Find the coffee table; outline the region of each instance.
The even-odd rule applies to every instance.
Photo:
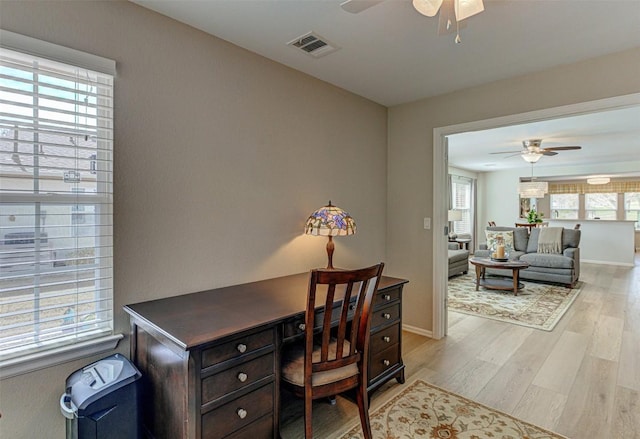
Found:
[[[529,267],[529,263],[522,261],[515,260],[503,261],[497,261],[489,258],[473,257],[468,261],[475,266],[476,274],[476,291],[482,286],[488,289],[505,290],[512,290],[517,297],[518,290],[524,287],[523,283],[519,283],[519,270]],[[485,272],[486,268],[507,269],[512,269],[513,282],[507,279],[493,278],[485,279]]]

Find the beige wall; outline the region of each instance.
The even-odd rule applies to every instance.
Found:
[[[326,264],[325,238],[301,236],[304,221],[310,213],[330,200],[349,211],[359,224],[357,235],[336,239],[335,266],[352,267],[376,263],[385,258],[387,109],[128,2],[4,2],[0,3],[1,28],[114,59],[118,70],[115,86],[115,185],[114,228],[116,328],[120,332],[128,331],[128,321],[121,309],[124,304],[253,280],[300,272]],[[87,358],[0,382],[0,438],[63,438],[65,423],[57,405],[67,374],[97,358]],[[128,354],[128,339],[117,350]]]
[[[405,323],[428,331],[432,329],[432,259],[433,230],[423,230],[423,217],[433,217],[433,181],[432,177],[433,135],[434,128],[487,119],[640,92],[640,48],[524,76],[496,82],[432,98],[389,108],[388,197],[389,218],[388,223],[387,259],[389,268],[399,275],[411,280],[406,289],[403,317]],[[517,208],[510,216],[517,215]]]
[[[422,217],[432,216],[432,129],[436,127],[640,91],[640,49],[389,109],[374,104],[127,2],[0,2],[0,24],[2,28],[117,60],[115,126],[115,306],[118,331],[126,331],[127,320],[121,310],[123,304],[301,271],[324,264],[324,240],[299,235],[305,216],[331,198],[334,203],[348,209],[358,221],[358,235],[336,240],[335,265],[353,266],[387,260],[386,274],[409,278],[404,313],[406,323],[431,330],[431,256],[432,232],[422,229]],[[57,407],[66,375],[92,360],[88,358],[0,382],[0,437],[54,438],[64,436],[64,421]],[[129,344],[125,339],[118,349],[126,354]]]

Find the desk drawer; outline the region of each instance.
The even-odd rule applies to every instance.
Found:
[[[400,340],[400,325],[398,324],[393,325],[393,326],[386,328],[381,331],[377,332],[371,334],[370,347],[371,355],[374,356],[375,354],[384,350],[395,344],[398,344]]]
[[[388,369],[395,366],[400,363],[400,345],[396,344],[381,352],[372,355],[369,366],[370,374],[369,373],[371,381],[382,374]]]
[[[257,390],[230,402],[202,416],[202,437],[208,439],[219,439],[224,438],[242,428],[249,426],[255,421],[264,416],[272,413],[274,402],[274,383],[270,383]]]
[[[380,309],[375,311],[372,317],[371,326],[374,329],[379,326],[389,324],[400,319],[400,304],[395,304],[395,305]]]
[[[274,329],[269,329],[261,332],[247,335],[205,350],[202,353],[202,367],[203,369],[212,365],[220,363],[230,359],[242,356],[267,346],[274,345]]]
[[[202,405],[227,395],[235,391],[274,374],[274,354],[270,353],[206,378],[202,380]]]
[[[240,430],[233,433],[224,439],[273,439],[274,435],[273,414],[266,415]]]
[[[375,296],[373,301],[373,305],[374,309],[384,306],[392,302],[400,300],[401,288],[397,287],[377,292]]]
[[[283,328],[283,336],[286,341],[289,338],[304,334],[304,328],[305,318],[303,314],[301,317],[295,318],[285,322]],[[325,314],[323,310],[315,313],[314,324],[316,331],[320,331]],[[336,324],[339,320],[341,310],[339,306],[332,309],[332,322]],[[352,318],[355,310],[355,297],[352,301],[348,314],[349,318]]]

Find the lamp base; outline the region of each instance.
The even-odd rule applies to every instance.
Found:
[[[329,235],[328,238],[328,242],[326,247],[328,258],[328,264],[326,268],[326,269],[333,270],[334,268],[332,262],[333,255],[335,246],[331,235]]]

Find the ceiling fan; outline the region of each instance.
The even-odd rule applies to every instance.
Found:
[[[555,151],[577,150],[581,149],[581,146],[562,146],[543,148],[541,147],[542,139],[522,140],[523,149],[518,151],[514,151],[494,152],[489,154],[513,154],[505,158],[516,156],[514,155],[520,155],[526,161],[530,163],[535,163],[543,156],[553,156],[559,153]]]
[[[463,20],[484,11],[483,0],[412,0],[413,7],[421,14],[429,17],[433,17],[440,11],[438,34],[440,35],[450,33],[456,30],[456,36],[455,40],[456,44],[460,44],[459,28],[464,27]],[[346,11],[352,13],[358,13],[382,2],[385,0],[346,0],[339,5]],[[455,29],[452,27],[455,22]]]

